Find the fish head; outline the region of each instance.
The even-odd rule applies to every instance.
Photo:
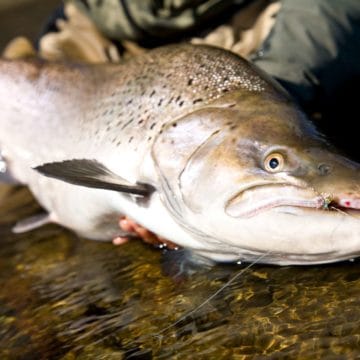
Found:
[[[161,184],[164,202],[176,220],[202,244],[200,253],[217,260],[251,260],[263,255],[262,262],[278,264],[311,264],[332,262],[355,257],[360,254],[360,206],[359,165],[343,156],[328,144],[302,112],[285,96],[278,93],[253,93],[233,92],[169,124],[158,137],[153,147],[152,154]]]

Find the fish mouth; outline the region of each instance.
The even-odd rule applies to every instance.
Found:
[[[327,194],[319,194],[313,189],[306,187],[285,183],[273,184],[275,183],[264,183],[255,185],[247,188],[239,192],[228,201],[225,206],[225,212],[230,216],[236,218],[251,218],[263,212],[271,210],[275,210],[279,212],[292,214],[294,215],[299,214],[299,209],[308,210],[322,210],[342,212],[348,214],[354,214],[359,212],[360,208],[360,199],[351,199],[345,195],[334,196]]]

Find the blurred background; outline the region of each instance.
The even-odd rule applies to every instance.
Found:
[[[0,0],[0,22],[1,26],[0,37],[0,49],[2,50],[7,43],[13,38],[17,36],[24,35],[28,37],[32,40],[35,40],[49,16],[53,11],[55,7],[61,4],[61,0]]]

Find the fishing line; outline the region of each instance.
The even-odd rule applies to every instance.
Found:
[[[350,217],[358,221],[360,220],[354,216],[351,215],[347,213],[347,212],[337,208],[333,206],[330,206],[329,209],[334,210],[342,214],[343,215],[349,216]],[[331,239],[337,229],[344,220],[344,217],[337,225],[333,230],[331,235]]]
[[[260,256],[247,266],[239,271],[223,285],[214,293],[208,298],[196,307],[190,311],[186,313],[173,323],[170,325],[164,328],[156,334],[150,334],[149,336],[157,338],[161,341],[162,339],[162,334],[174,327],[181,322],[187,318],[193,315],[212,300],[218,295],[227,287],[233,283],[236,279],[242,275],[266,256],[270,254],[270,250]]]
[[[163,338],[163,334],[170,329],[174,327],[182,321],[186,319],[187,317],[191,316],[207,304],[223,291],[227,287],[230,285],[238,278],[246,272],[256,264],[260,262],[263,258],[271,254],[271,251],[267,251],[267,252],[261,255],[251,263],[244,268],[240,270],[231,278],[214,293],[208,298],[200,304],[190,311],[181,316],[180,318],[170,325],[164,328],[158,332],[154,334],[148,334],[140,337],[137,341],[143,341],[151,337],[158,338],[160,347]],[[124,354],[133,353],[140,349],[137,345],[123,352]]]
[[[348,213],[347,212],[333,206],[330,206],[330,209],[336,210],[338,212],[344,215],[346,215],[351,217],[355,219],[356,220],[360,221],[360,219],[355,217],[356,216],[353,216]]]

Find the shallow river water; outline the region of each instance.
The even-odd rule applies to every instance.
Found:
[[[0,359],[229,359],[298,358],[327,359],[356,358],[360,356],[360,268],[357,262],[326,266],[302,267],[276,267],[256,265],[245,271],[245,265],[205,267],[195,269],[185,265],[186,277],[177,258],[178,252],[165,254],[138,241],[133,241],[121,247],[82,239],[57,226],[48,226],[24,235],[12,235],[11,227],[15,221],[36,212],[38,207],[26,189],[2,186],[0,217]],[[182,319],[183,315],[190,312],[205,301],[239,271],[243,271],[232,284],[198,310]]]

